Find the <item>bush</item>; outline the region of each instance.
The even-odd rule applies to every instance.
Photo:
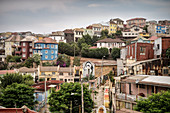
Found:
[[[117,60],[115,59],[120,58],[120,49],[118,48],[113,48],[111,52],[111,55],[114,60]]]

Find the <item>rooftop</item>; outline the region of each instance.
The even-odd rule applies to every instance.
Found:
[[[57,42],[51,38],[44,38],[44,39],[34,42],[37,43],[50,43],[57,44]]]
[[[2,75],[8,73],[15,73],[15,70],[0,70],[0,75]]]
[[[36,37],[32,36],[26,36],[25,38],[20,41],[24,41],[22,42],[29,41],[27,42],[31,41],[29,42],[37,40]]]
[[[144,18],[133,18],[126,21],[138,20],[147,20]]]
[[[26,72],[30,73],[28,72],[34,72],[38,70],[36,68],[32,68],[22,67],[17,70],[22,73]]]
[[[153,36],[149,38],[149,40],[153,41],[159,38],[155,36]]]
[[[123,42],[121,43],[125,42],[117,38],[116,39],[106,38],[105,39],[99,40],[95,43],[108,43],[119,42]]]

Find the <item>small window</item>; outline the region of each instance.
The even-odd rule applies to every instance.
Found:
[[[23,46],[25,46],[25,43],[23,43]]]
[[[168,74],[168,69],[163,69],[163,73],[166,74]]]
[[[60,79],[60,81],[63,81],[63,79]]]
[[[35,53],[37,53],[35,49],[34,52]]]
[[[159,49],[159,44],[157,44],[157,49]]]
[[[52,43],[51,48],[54,48],[54,45]]]
[[[54,58],[52,54],[51,59],[53,59]]]
[[[24,53],[26,51],[24,47],[22,50]]]
[[[32,43],[29,43],[29,46],[32,46]]]
[[[45,72],[41,72],[41,75],[45,75]]]
[[[56,80],[56,78],[51,78],[51,80]]]
[[[52,74],[55,74],[55,72],[52,72]]]
[[[57,44],[56,47],[57,49]]]
[[[46,49],[45,53],[47,54],[48,52]]]
[[[52,50],[51,53],[52,54],[55,52]]]
[[[69,73],[69,75],[73,75],[73,73]]]
[[[47,44],[47,48],[49,48],[49,44]]]
[[[46,59],[49,57],[46,55],[45,58]]]
[[[63,72],[60,72],[59,75],[63,75]]]
[[[29,57],[32,57],[32,54],[30,54]]]
[[[146,47],[140,47],[140,55],[145,55]]]
[[[32,48],[30,48],[29,51],[32,52]]]
[[[25,53],[24,55],[23,53],[22,57],[26,57]]]

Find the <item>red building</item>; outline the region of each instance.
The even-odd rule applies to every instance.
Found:
[[[34,39],[35,40],[37,39],[33,36],[28,36],[22,40],[21,41],[21,48],[20,53],[21,51],[20,55],[22,55],[22,59],[25,60],[29,57],[32,57],[33,53],[33,49],[32,49],[34,44],[33,43]]]
[[[153,44],[149,43],[142,43],[136,42],[138,43],[133,43],[129,45],[126,46],[127,50],[127,54],[126,58],[129,59],[138,61],[150,59],[154,58],[154,55]]]

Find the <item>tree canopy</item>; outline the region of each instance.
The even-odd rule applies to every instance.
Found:
[[[146,113],[169,113],[170,111],[170,90],[166,91],[163,91],[156,94],[153,94],[146,99],[142,99],[137,101],[137,107],[136,105],[135,110]]]
[[[81,105],[81,84],[79,83],[65,83],[61,85],[61,89],[58,91],[57,92],[55,91],[52,92],[49,98],[49,102],[48,102],[50,106],[50,108],[49,108],[51,112],[55,112],[57,111],[62,113],[65,112],[63,113],[68,113],[70,112],[71,104],[72,102],[72,113],[78,113],[79,111],[79,105]],[[90,113],[92,110],[93,106],[93,102],[92,100],[90,90],[89,92],[88,87],[87,85],[83,85],[84,104],[84,111]]]
[[[14,108],[16,104],[16,107],[19,108],[23,106],[24,105],[25,105],[31,109],[33,109],[35,103],[34,98],[34,88],[32,88],[29,86],[24,84],[20,84],[14,83],[10,85],[8,85],[3,91],[2,89],[2,93],[0,95],[0,105],[1,105],[8,108]]]
[[[15,83],[20,83],[18,84],[23,83],[28,85],[32,85],[34,83],[33,78],[31,75],[23,75],[16,73],[9,73],[11,74],[8,73],[6,74],[1,77],[0,76],[0,81],[1,81],[0,85],[2,88],[6,88],[7,86],[12,84]]]
[[[169,59],[170,57],[170,49],[169,47],[166,51],[166,55]]]
[[[115,59],[120,58],[120,49],[118,48],[112,48],[111,55],[114,60],[117,60]]]
[[[70,65],[70,57],[64,54],[60,54],[58,57],[57,61],[57,65],[60,65],[60,67],[69,67]]]

